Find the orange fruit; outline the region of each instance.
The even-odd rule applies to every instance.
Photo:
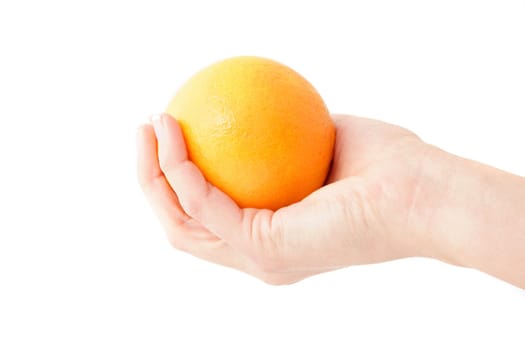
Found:
[[[256,57],[234,57],[214,64],[197,73],[186,82],[170,102],[166,111],[180,123],[190,158],[202,172],[207,180],[230,196],[241,207],[265,208],[274,210],[298,201],[323,185],[332,159],[335,136],[335,128],[323,100],[310,83],[289,67],[268,59]]]

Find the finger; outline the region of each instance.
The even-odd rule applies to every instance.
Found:
[[[175,248],[189,253],[202,259],[225,266],[247,271],[251,271],[244,257],[235,251],[223,241],[209,232],[201,225],[187,215],[182,208],[175,193],[172,189],[161,171],[157,155],[157,142],[154,131],[151,125],[143,125],[137,131],[138,177],[145,194],[151,204],[167,234],[168,239]]]
[[[223,240],[213,235],[201,227],[196,229],[191,230],[190,225],[187,224],[175,231],[168,233],[168,237],[171,243],[179,248],[181,244],[184,244],[184,251],[198,258],[223,266],[235,269],[255,277],[269,284],[276,285],[291,284],[299,281],[314,274],[328,271],[330,269],[309,271],[287,271],[281,272],[265,271],[256,263],[235,250]]]
[[[301,280],[313,274],[311,271],[274,272],[263,271],[257,264],[235,250],[223,240],[213,235],[201,227],[192,229],[190,220],[187,224],[182,226],[176,231],[172,231],[168,233],[168,237],[171,243],[180,248],[182,243],[184,246],[183,250],[194,256],[210,262],[241,271],[257,278],[269,284],[276,285],[290,284]],[[325,271],[315,271],[316,274]]]
[[[178,225],[182,224],[189,219],[182,209],[175,193],[171,188],[160,168],[157,155],[157,142],[154,131],[151,125],[146,124],[139,127],[137,131],[137,171],[139,182],[148,200],[156,213],[164,224],[169,227],[173,225]]]
[[[161,171],[162,177],[166,174],[174,174],[168,169],[177,169],[179,165],[170,163],[175,159],[178,163],[187,161],[187,166],[195,168],[190,173],[184,174],[188,169],[183,170],[183,175],[169,176],[173,183],[163,186],[164,190],[172,191],[171,187],[181,188],[179,197],[184,208],[185,198],[191,203],[193,194],[198,199],[203,190],[199,186],[206,186],[209,193],[203,196],[202,204],[196,204],[196,208],[189,212],[196,214],[195,219],[189,218],[183,222],[166,227],[170,242],[176,247],[204,260],[239,270],[261,279],[267,283],[276,285],[293,283],[310,276],[312,272],[302,271],[277,272],[260,265],[256,260],[246,256],[243,252],[236,249],[226,240],[222,239],[218,236],[223,236],[240,246],[245,246],[245,241],[241,238],[244,232],[265,231],[256,227],[268,222],[270,211],[249,210],[242,210],[227,196],[205,181],[200,172],[192,163],[188,161],[183,136],[175,120],[167,115],[167,133],[158,126],[158,118],[154,120],[158,136],[158,155],[164,166],[160,166],[157,159],[152,162],[157,169],[154,173],[157,177]],[[215,235],[208,231],[207,227],[214,227],[221,234]],[[149,151],[157,155],[157,142]],[[202,220],[207,225],[200,225]],[[199,179],[192,179],[195,175]],[[148,132],[152,131],[151,126]]]
[[[185,224],[175,227],[170,228],[167,232],[168,239],[173,246],[179,250],[186,252],[196,257],[213,263],[247,272],[249,271],[249,264],[247,259],[242,255],[236,251],[224,241],[211,233],[194,221],[190,220]]]
[[[222,238],[236,250],[241,252],[249,257],[257,257],[252,242],[261,243],[268,240],[261,238],[263,232],[267,233],[271,231],[270,225],[272,212],[268,210],[240,209],[233,200],[206,180],[196,165],[189,160],[182,132],[177,122],[171,116],[164,114],[152,122],[158,139],[159,147],[158,154],[161,168],[171,186],[177,194],[181,204],[187,214],[199,222],[212,232]]]

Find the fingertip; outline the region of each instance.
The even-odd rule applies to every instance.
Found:
[[[161,116],[162,118],[162,113],[157,113],[155,114],[149,115],[147,119],[149,124],[153,124],[154,122],[155,121],[160,120]]]
[[[164,126],[168,128],[172,127],[173,128],[178,129],[179,133],[180,131],[180,125],[178,121],[172,116],[171,115],[166,113],[162,113],[161,115],[160,113],[160,118]]]
[[[188,159],[188,153],[185,138],[181,127],[177,120],[168,114],[162,114],[159,124],[162,124],[163,134],[165,137],[164,141],[169,147],[170,157],[175,161],[179,163]]]
[[[151,135],[154,135],[154,133],[152,125],[148,123],[141,123],[143,124],[139,124],[136,128],[136,136],[137,142],[139,142],[146,139],[149,139]]]
[[[146,128],[151,125],[147,123],[140,123],[136,128],[136,132],[137,136],[138,136],[145,132]]]

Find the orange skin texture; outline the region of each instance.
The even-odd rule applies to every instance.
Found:
[[[256,57],[235,57],[218,62],[200,71],[186,82],[171,101],[166,111],[179,122],[188,149],[189,159],[195,163],[208,181],[230,196],[240,207],[263,208],[275,210],[301,200],[324,184],[333,154],[335,138],[335,128],[322,98],[310,83],[292,69],[272,60]]]

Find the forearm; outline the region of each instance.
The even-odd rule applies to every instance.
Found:
[[[440,156],[447,161],[447,170],[441,174],[448,174],[448,178],[440,180],[443,185],[442,192],[436,202],[435,211],[429,226],[434,240],[440,240],[440,250],[436,255],[441,259],[458,265],[475,268],[525,289],[525,178],[520,177],[473,161],[447,154]]]

